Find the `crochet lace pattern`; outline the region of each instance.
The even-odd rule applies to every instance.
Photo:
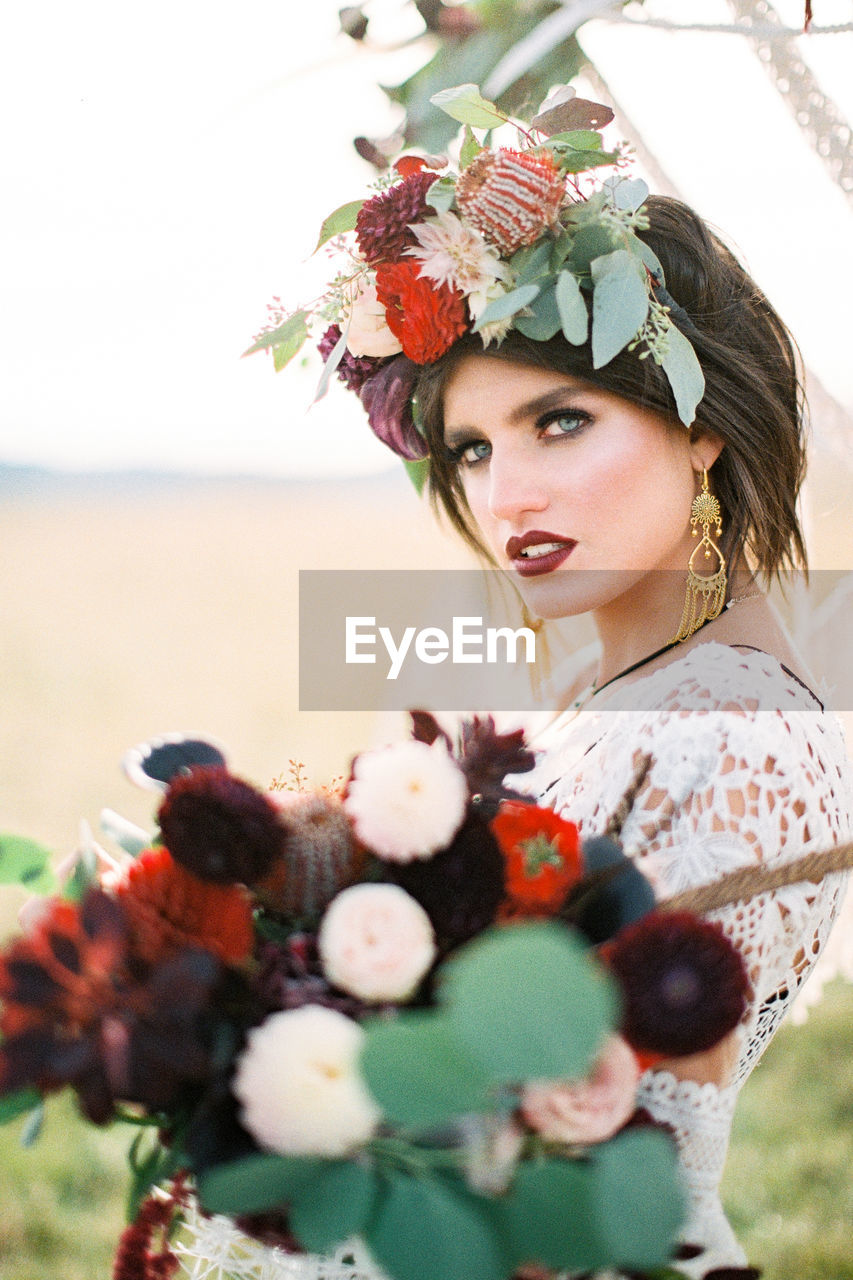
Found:
[[[641,757],[649,755],[652,763],[622,830],[623,845],[652,883],[659,899],[712,881],[741,866],[782,861],[853,838],[853,779],[840,724],[769,655],[709,643],[696,645],[677,660],[623,688],[596,698],[587,709],[560,716],[540,739],[541,753],[536,769],[524,779],[525,789],[577,824],[585,836],[601,833],[633,780]],[[747,960],[752,988],[749,1010],[740,1030],[739,1058],[732,1082],[724,1088],[680,1080],[668,1072],[648,1071],[640,1082],[638,1103],[675,1130],[691,1208],[682,1238],[706,1250],[693,1264],[679,1264],[687,1274],[700,1276],[713,1267],[744,1265],[745,1259],[723,1212],[719,1191],[737,1092],[762,1054],[825,943],[839,907],[845,880],[836,874],[817,884],[796,884],[713,913]],[[365,1257],[341,1251],[331,1259],[286,1255],[246,1241],[226,1220],[196,1221],[193,1242],[184,1246],[184,1267],[193,1280],[363,1280],[377,1275]]]

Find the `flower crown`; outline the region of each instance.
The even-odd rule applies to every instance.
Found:
[[[577,98],[568,86],[553,92],[527,128],[518,125],[520,146],[486,146],[474,132],[507,125],[510,118],[469,84],[437,93],[431,100],[464,126],[458,173],[441,158],[404,155],[376,195],[341,206],[323,224],[316,248],[332,243],[342,262],[325,296],[261,333],[247,353],[270,348],[278,371],[300,351],[318,320],[326,326],[318,345],[325,364],[318,395],[324,394],[334,373],[360,397],[375,435],[416,469],[429,452],[419,428],[414,393],[420,367],[439,360],[464,333],[479,333],[485,346],[500,342],[512,328],[534,341],[547,341],[561,333],[570,344],[590,343],[593,367],[600,369],[626,348],[660,364],[671,386],[680,420],[689,427],[704,390],[704,376],[692,345],[671,319],[674,310],[689,331],[689,320],[666,291],[662,264],[636,233],[648,228],[646,183],[617,173],[583,193],[580,176],[604,166],[624,167],[623,153],[604,150],[601,130],[614,116],[609,108]]]

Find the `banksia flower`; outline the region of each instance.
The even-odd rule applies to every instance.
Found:
[[[338,893],[357,879],[364,862],[364,854],[356,844],[350,823],[339,801],[320,794],[284,792],[277,796],[287,834],[281,857],[274,863],[269,873],[256,886],[256,892],[268,906],[291,917],[309,917],[319,915]]]
[[[438,176],[433,172],[417,172],[367,201],[359,212],[356,224],[356,234],[359,250],[367,262],[374,266],[381,262],[399,262],[408,248],[416,246],[417,242],[410,225],[420,221],[427,215],[426,193]]]
[[[267,873],[281,852],[286,830],[280,821],[277,808],[270,797],[232,775],[225,768],[195,768],[173,780],[158,813],[163,841],[174,859],[199,878],[216,883],[240,883],[251,885]]]
[[[505,148],[482,151],[461,174],[456,187],[456,201],[466,220],[508,255],[537,240],[544,230],[556,220],[564,197],[564,179],[550,152],[519,152]]]

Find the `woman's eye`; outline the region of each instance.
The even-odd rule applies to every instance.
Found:
[[[573,434],[586,425],[590,419],[587,413],[580,411],[562,411],[549,417],[539,425],[543,436],[556,437]]]
[[[453,451],[455,461],[460,464],[471,465],[487,457],[490,452],[490,444],[485,440],[472,442],[459,447]]]

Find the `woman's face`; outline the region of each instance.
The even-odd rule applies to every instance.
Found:
[[[476,354],[464,357],[449,378],[444,397],[445,442],[456,460],[468,505],[484,542],[502,568],[510,572],[530,609],[543,618],[569,616],[632,597],[643,599],[683,596],[685,565],[696,544],[689,525],[692,500],[698,490],[696,472],[711,464],[718,450],[709,440],[692,445],[686,428],[572,376]]]

